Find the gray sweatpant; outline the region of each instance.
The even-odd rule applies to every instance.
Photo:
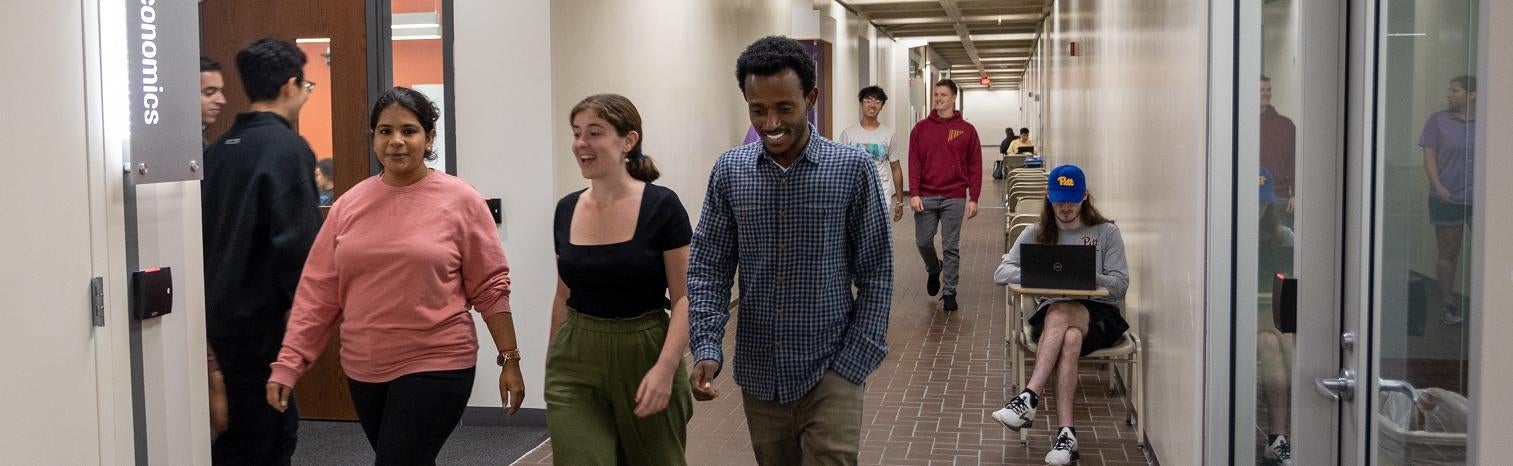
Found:
[[[916,244],[924,261],[928,275],[942,274],[942,294],[947,295],[955,295],[959,272],[959,240],[967,199],[956,198],[926,197],[922,199],[924,211],[914,214],[916,239]],[[938,256],[934,245],[937,228],[941,229],[943,262]]]

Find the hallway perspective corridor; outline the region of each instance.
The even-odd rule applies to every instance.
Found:
[[[991,419],[987,414],[1003,405],[1009,394],[1010,372],[1005,341],[1003,290],[990,278],[1003,253],[1003,181],[986,179],[979,215],[963,224],[961,250],[960,312],[942,312],[938,298],[926,295],[923,264],[914,246],[913,222],[909,215],[893,225],[896,279],[888,341],[891,349],[885,362],[867,381],[860,462],[867,465],[1040,465],[1051,445],[1057,396],[1053,389],[1049,390],[1029,438],[1029,447],[1020,447],[1017,435]],[[1120,396],[1109,396],[1104,370],[1090,366],[1082,368],[1075,417],[1078,429],[1082,466],[1149,465],[1143,450],[1136,446],[1134,428],[1124,422],[1128,412]],[[692,465],[755,465],[737,385],[726,369],[717,382],[722,397],[711,402],[696,402],[694,417],[689,426],[688,459]],[[552,464],[549,440],[514,464],[527,465]],[[725,352],[733,353],[736,307],[725,341]]]

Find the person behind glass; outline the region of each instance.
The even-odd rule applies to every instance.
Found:
[[[555,211],[554,238],[559,277],[553,308],[544,390],[554,460],[562,464],[618,464],[665,465],[685,464],[686,426],[694,411],[682,356],[688,341],[688,324],[686,276],[691,230],[686,211],[673,190],[652,183],[660,175],[651,158],[642,152],[642,119],[632,102],[620,95],[600,94],[583,99],[568,114],[574,137],[572,151],[581,173],[591,186],[561,198]]]
[[[927,276],[927,292],[931,297],[941,293],[943,311],[956,311],[959,307],[956,298],[960,259],[959,248],[960,234],[963,221],[976,217],[982,182],[981,149],[976,129],[954,108],[959,92],[956,82],[943,78],[932,87],[932,111],[928,117],[918,122],[910,133],[909,166],[910,205],[914,213],[916,245],[925,265]],[[941,235],[941,251],[937,254],[935,240],[937,229]]]
[[[334,180],[333,176],[334,166],[333,160],[329,157],[317,159],[315,166],[314,180],[317,187],[319,203],[320,206],[330,206],[334,200]]]
[[[321,224],[312,177],[314,155],[306,141],[292,127],[314,84],[304,79],[305,54],[293,43],[266,37],[247,46],[236,54],[236,67],[251,105],[248,112],[239,113],[228,131],[203,150],[204,178],[200,186],[207,340],[223,374],[227,397],[226,429],[210,446],[214,464],[289,464],[296,446],[299,417],[295,405],[282,412],[270,409],[264,401],[264,386],[286,330],[286,315],[293,300],[304,262]]]
[[[1272,103],[1272,78],[1262,75],[1260,87],[1260,140],[1259,155],[1261,164],[1274,176],[1272,181],[1277,199],[1275,203],[1282,204],[1283,211],[1277,213],[1283,224],[1290,227],[1293,223],[1293,213],[1296,208],[1295,186],[1296,166],[1296,126],[1291,119],[1280,114]]]
[[[878,118],[889,97],[879,86],[869,86],[860,91],[858,97],[861,108],[861,122],[843,130],[836,142],[853,145],[861,149],[871,157],[876,167],[876,173],[883,189],[884,199],[891,209],[893,222],[897,222],[902,218],[903,208],[901,197],[903,177],[900,163],[896,154],[896,146],[893,129],[881,124]]]
[[[1295,347],[1295,334],[1280,332],[1269,307],[1262,306],[1257,314],[1257,354],[1262,396],[1266,404],[1268,417],[1266,445],[1262,453],[1264,459],[1283,466],[1292,466],[1290,438],[1290,413],[1291,369]],[[1282,223],[1281,217],[1285,212],[1286,204],[1279,201],[1274,185],[1274,177],[1266,167],[1260,166],[1258,179],[1259,221],[1258,241],[1264,258],[1267,254],[1291,256],[1294,239],[1293,231]],[[1262,259],[1258,275],[1262,278],[1258,286],[1264,287],[1272,283],[1270,277],[1278,273],[1291,273],[1291,269],[1279,269]],[[1270,287],[1257,289],[1269,293]]]
[[[1018,153],[1019,148],[1023,146],[1033,146],[1033,143],[1030,138],[1030,133],[1028,128],[1020,128],[1019,137],[1009,141],[1007,149],[1007,154],[1014,154]]]
[[[500,354],[496,361],[503,366],[497,386],[509,415],[516,413],[525,393],[511,312],[508,266],[495,224],[482,196],[461,179],[426,168],[423,160],[431,158],[438,110],[422,93],[398,86],[380,94],[371,112],[372,147],[383,167],[382,172],[355,185],[333,205],[307,260],[290,315],[289,328],[266,384],[266,403],[281,411],[288,406],[295,382],[317,360],[331,335],[331,327],[340,321],[341,361],[360,423],[380,465],[431,464],[460,419],[472,389],[479,346],[470,307],[481,314]]]
[[[713,383],[725,360],[722,343],[728,321],[733,277],[739,268],[740,311],[737,322],[734,369],[757,462],[764,465],[858,464],[865,380],[887,356],[886,339],[893,286],[893,262],[890,227],[873,161],[865,152],[823,138],[804,118],[817,101],[815,63],[796,40],[771,35],[752,43],[737,59],[736,76],[754,126],[761,130],[762,144],[737,147],[720,155],[712,170],[698,227],[694,232],[688,274],[691,327],[690,347],[695,365],[690,381],[696,400],[711,400],[719,394]]]
[[[1095,245],[1097,252],[1097,284],[1109,291],[1107,296],[1082,299],[1058,298],[1042,298],[1037,301],[1037,308],[1030,318],[1031,337],[1036,343],[1034,371],[1024,390],[990,416],[1014,431],[1031,426],[1041,395],[1052,374],[1056,372],[1057,415],[1060,427],[1045,461],[1051,465],[1064,465],[1076,460],[1078,447],[1072,405],[1078,380],[1078,360],[1096,350],[1113,346],[1129,328],[1121,313],[1119,305],[1127,290],[1129,281],[1123,241],[1117,226],[1098,212],[1086,187],[1084,173],[1076,165],[1061,165],[1048,174],[1047,201],[1041,213],[1039,222],[1030,226],[1019,236],[994,273],[994,281],[999,284],[1021,283],[1021,244]]]
[[[1472,212],[1476,101],[1477,92],[1475,76],[1459,76],[1450,81],[1446,97],[1448,109],[1432,114],[1426,122],[1417,144],[1423,148],[1425,169],[1430,187],[1428,203],[1430,221],[1436,232],[1438,253],[1436,267],[1436,276],[1442,304],[1441,322],[1448,325],[1460,325],[1463,319],[1459,306],[1460,299],[1456,294],[1456,282],[1465,230],[1472,221]]]

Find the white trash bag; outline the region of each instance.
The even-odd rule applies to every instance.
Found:
[[[1468,421],[1469,400],[1461,394],[1438,388],[1416,389],[1419,399],[1417,405],[1406,395],[1399,392],[1382,392],[1378,399],[1380,408],[1376,417],[1379,432],[1381,459],[1384,464],[1403,465],[1466,465],[1466,436]]]

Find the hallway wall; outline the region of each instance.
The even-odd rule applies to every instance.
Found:
[[[1020,98],[1018,90],[998,89],[974,89],[963,91],[964,106],[963,113],[967,120],[976,127],[981,145],[993,147],[991,154],[997,154],[997,147],[1005,137],[1005,128],[1013,127],[1017,138],[1017,130],[1022,127]],[[1032,134],[1032,140],[1039,139],[1038,135]]]
[[[1207,43],[1208,9],[1204,2],[1057,1],[1041,44],[1046,52],[1045,129],[1042,135],[1049,164],[1077,163],[1088,171],[1090,189],[1104,213],[1118,222],[1126,242],[1132,282],[1127,302],[1145,342],[1149,441],[1161,461],[1168,464],[1201,464],[1202,408],[1203,367],[1205,248],[1207,49],[1194,45]],[[1068,45],[1077,41],[1078,57],[1069,56]]]
[[[695,222],[701,206],[709,171],[720,154],[742,142],[750,123],[734,74],[735,59],[746,46],[761,36],[789,33],[790,3],[755,0],[718,1],[686,0],[659,2],[624,0],[559,0],[551,2],[551,116],[548,134],[556,185],[551,201],[587,186],[571,156],[571,128],[567,119],[572,106],[585,97],[600,93],[618,93],[635,102],[644,122],[643,148],[663,173],[657,183],[674,189]]]
[[[485,198],[502,198],[503,222],[499,232],[510,264],[512,284],[511,302],[526,385],[525,408],[545,408],[542,393],[547,330],[550,323],[550,307],[556,279],[550,224],[555,206],[543,196],[554,189],[551,159],[552,141],[542,136],[552,132],[550,92],[552,86],[550,57],[544,52],[528,54],[533,60],[521,61],[518,56],[501,53],[501,44],[544,47],[549,43],[549,0],[518,0],[509,2],[455,2],[454,23],[456,147],[458,175],[473,185]],[[497,382],[499,373],[492,339],[481,319],[475,319],[480,345],[476,380],[469,406],[502,406]]]
[[[1485,219],[1473,233],[1473,250],[1481,252],[1472,258],[1472,305],[1469,319],[1480,324],[1471,325],[1471,411],[1469,464],[1492,464],[1494,458],[1513,457],[1513,444],[1505,440],[1513,436],[1513,423],[1508,422],[1506,413],[1513,412],[1513,374],[1507,354],[1513,350],[1513,343],[1500,330],[1513,327],[1513,314],[1506,312],[1507,304],[1513,300],[1513,248],[1507,247],[1502,239],[1513,233],[1513,184],[1492,182],[1513,176],[1513,161],[1504,156],[1493,155],[1493,151],[1513,145],[1513,133],[1491,130],[1495,127],[1505,128],[1513,118],[1513,93],[1505,91],[1513,88],[1513,29],[1501,26],[1513,21],[1513,2],[1484,1],[1480,3],[1480,26],[1486,35],[1480,49],[1478,74],[1481,78],[1480,109],[1478,131],[1486,139],[1478,147],[1477,163],[1484,165],[1476,173],[1475,185],[1478,189],[1474,218]]]

